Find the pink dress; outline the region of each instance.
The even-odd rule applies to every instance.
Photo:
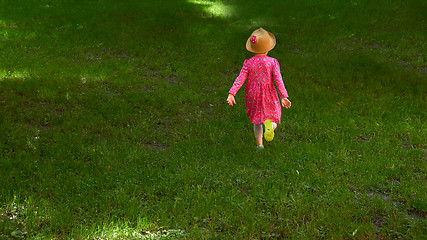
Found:
[[[245,90],[245,106],[246,112],[250,119],[251,123],[256,124],[264,124],[265,120],[270,119],[274,122],[279,124],[281,117],[281,106],[274,83],[277,87],[281,98],[287,98],[288,95],[283,82],[278,61],[276,59],[266,56],[255,56],[244,61],[243,67],[240,72],[229,92],[230,94],[235,95],[247,79]]]

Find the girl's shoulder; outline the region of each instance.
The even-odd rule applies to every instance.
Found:
[[[254,56],[245,60],[246,61],[250,62],[251,61],[255,61],[260,59],[264,59],[268,61],[276,61],[278,60],[272,57],[266,56]]]
[[[260,63],[274,66],[278,66],[279,64],[278,60],[272,57],[266,56],[254,56],[254,57],[247,59],[244,61],[244,65],[249,66],[253,64],[258,64]]]
[[[266,56],[266,58],[270,61],[274,62],[278,62],[278,60],[277,59],[272,57]]]
[[[272,57],[266,57],[268,58],[267,61],[274,66],[279,66],[279,63],[277,59]]]

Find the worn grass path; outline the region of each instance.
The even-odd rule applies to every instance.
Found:
[[[427,234],[426,175],[427,148],[426,101],[426,2],[421,0],[395,1],[331,1],[313,0],[269,1],[127,0],[123,1],[103,0],[85,1],[63,0],[0,0],[0,239],[7,239],[269,239],[421,239]],[[236,95],[237,105],[230,108],[226,103],[227,93],[246,58],[251,56],[243,46],[251,31],[262,26],[276,35],[277,45],[269,55],[279,60],[293,108],[283,111],[283,118],[273,140],[261,154],[256,154],[252,127],[244,111],[244,89]]]

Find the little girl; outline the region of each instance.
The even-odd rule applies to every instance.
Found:
[[[274,137],[274,130],[280,122],[281,114],[281,105],[289,110],[291,103],[288,99],[288,95],[284,85],[280,71],[278,60],[267,56],[268,52],[274,48],[276,43],[275,35],[261,28],[259,28],[252,33],[246,44],[246,49],[256,55],[244,61],[243,67],[230,90],[227,101],[230,106],[236,103],[234,96],[244,83],[246,79],[248,79],[245,90],[245,106],[246,112],[254,126],[254,130],[257,146],[257,151],[264,149],[262,137],[263,133],[262,125],[264,124],[266,130],[263,137],[268,141],[272,141]],[[273,79],[279,91],[281,100],[280,102],[273,81]]]

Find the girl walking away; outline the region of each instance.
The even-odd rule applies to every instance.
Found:
[[[245,90],[245,108],[246,112],[254,126],[254,130],[257,146],[257,151],[264,149],[262,135],[263,137],[263,130],[262,125],[265,126],[264,138],[268,141],[272,141],[274,137],[274,131],[280,122],[281,116],[281,106],[290,109],[291,103],[288,99],[288,95],[283,82],[278,61],[275,59],[267,56],[268,52],[274,48],[276,43],[275,35],[261,28],[259,28],[252,33],[246,44],[246,49],[255,54],[252,58],[245,60],[240,73],[230,90],[227,101],[230,106],[237,103],[234,97],[247,79]],[[279,91],[280,101],[274,83]]]

